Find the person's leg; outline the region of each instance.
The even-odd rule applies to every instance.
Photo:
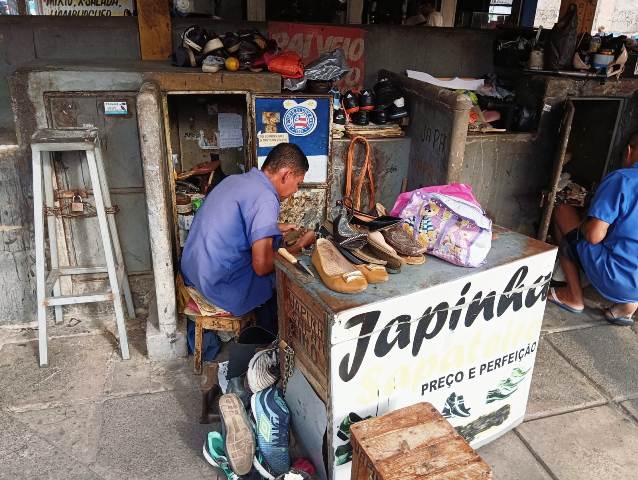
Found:
[[[564,273],[567,284],[566,287],[555,288],[556,297],[562,302],[573,308],[578,309],[584,308],[584,304],[583,291],[580,282],[580,273],[577,264],[566,256],[559,255],[559,260]]]
[[[579,227],[581,220],[578,210],[573,206],[565,204],[562,204],[555,207],[553,214],[554,234],[556,243],[560,244],[564,236],[571,231]]]
[[[265,303],[255,309],[256,323],[259,326],[267,330],[277,336],[278,330],[277,301],[277,295],[276,290],[273,290],[273,296]]]

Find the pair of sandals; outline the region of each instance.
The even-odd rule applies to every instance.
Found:
[[[628,326],[633,325],[634,322],[631,316],[616,316],[613,311],[614,304],[613,306],[602,309],[603,314],[609,323],[620,326]],[[548,301],[556,305],[560,308],[571,313],[578,314],[583,314],[584,308],[577,309],[568,305],[560,300],[556,294],[556,289],[552,286],[549,290]]]

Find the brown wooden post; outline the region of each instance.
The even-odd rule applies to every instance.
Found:
[[[570,4],[574,3],[577,7],[578,19],[578,33],[591,33],[595,17],[598,0],[561,0],[560,12],[560,16],[564,15]]]
[[[28,13],[27,0],[18,0],[17,3],[18,15],[28,15]]]
[[[166,0],[137,0],[137,6],[138,24],[141,56],[142,60],[167,60],[170,56],[172,52],[171,25],[171,21],[169,9],[169,2]]]

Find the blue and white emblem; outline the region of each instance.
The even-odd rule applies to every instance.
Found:
[[[310,134],[316,129],[317,123],[317,118],[315,112],[313,111],[316,106],[316,101],[312,100],[298,104],[292,100],[288,100],[284,102],[284,107],[287,108],[283,120],[283,125],[285,129],[290,135],[297,136],[306,136]]]

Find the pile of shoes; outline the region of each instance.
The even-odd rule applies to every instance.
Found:
[[[218,418],[221,424],[221,431],[212,431],[208,433],[203,446],[203,455],[207,462],[223,472],[227,479],[249,478],[275,480],[291,479],[296,480],[309,480],[315,472],[314,467],[305,458],[292,462],[289,447],[290,412],[278,383],[280,379],[278,356],[278,350],[271,335],[259,327],[250,327],[240,335],[238,346],[236,352],[231,351],[227,373],[228,383],[225,394],[217,383],[207,378],[204,382],[207,389],[203,394],[204,406],[201,421],[207,423]],[[264,348],[260,340],[253,344],[255,337],[273,341]],[[244,362],[250,350],[254,351],[246,366]],[[250,336],[254,340],[245,340]]]
[[[342,130],[347,125],[360,126],[370,126],[372,132],[376,126],[386,126],[390,124],[400,122],[409,116],[404,96],[400,89],[394,85],[388,77],[383,77],[375,84],[374,89],[349,90],[343,94],[337,92],[333,94],[335,98],[335,107],[333,111],[333,124],[336,130]],[[381,136],[402,136],[401,131],[397,128],[398,132],[394,134],[387,134]],[[375,136],[371,134],[363,136]]]
[[[255,72],[261,72],[266,66],[266,60],[268,56],[276,53],[277,45],[275,41],[269,39],[256,29],[242,30],[235,32],[228,32],[220,36],[213,32],[209,32],[201,27],[195,25],[186,29],[181,35],[182,43],[175,51],[172,57],[173,65],[180,67],[201,67],[203,72],[215,73],[224,68],[229,71],[248,70]]]
[[[337,210],[332,222],[324,223],[323,238],[318,239],[312,258],[312,262],[326,288],[341,293],[358,293],[364,291],[369,285],[386,282],[389,278],[389,274],[399,274],[404,265],[419,265],[425,263],[425,255],[426,247],[422,245],[408,233],[401,218],[387,215],[382,205],[377,204],[375,213],[367,214],[353,208],[346,199],[337,203]]]

